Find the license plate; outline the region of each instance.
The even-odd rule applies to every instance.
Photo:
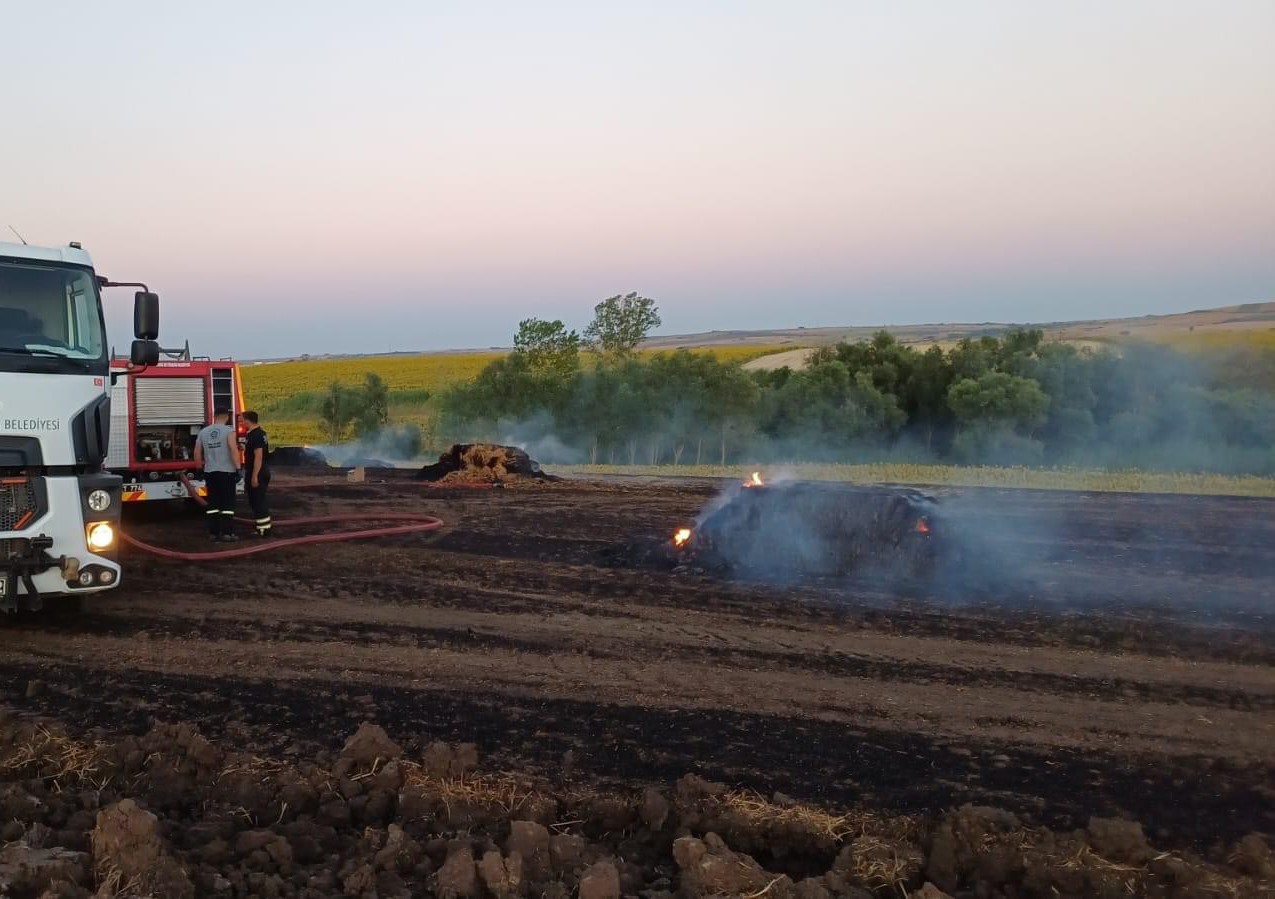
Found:
[[[10,575],[6,573],[0,573],[0,600],[9,598],[11,594],[11,589],[12,579]]]

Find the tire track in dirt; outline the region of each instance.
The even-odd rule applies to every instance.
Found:
[[[1082,696],[1062,696],[998,687],[971,687],[904,683],[780,669],[756,669],[690,661],[650,654],[599,660],[583,652],[562,651],[550,657],[516,650],[414,647],[384,643],[359,644],[346,637],[326,642],[273,641],[256,636],[247,640],[190,640],[141,633],[136,636],[69,635],[58,641],[33,642],[9,654],[14,663],[29,661],[56,667],[83,665],[86,660],[110,660],[109,667],[167,675],[180,671],[205,676],[240,676],[266,670],[280,680],[304,678],[337,684],[361,677],[405,685],[448,684],[456,691],[520,697],[536,696],[576,701],[588,698],[638,706],[750,711],[782,720],[816,717],[852,726],[868,718],[897,731],[923,730],[957,740],[984,739],[1076,749],[1090,744],[1125,753],[1162,752],[1248,760],[1269,758],[1269,731],[1275,728],[1275,718],[1270,713],[1211,709],[1206,713],[1185,705],[1142,702],[1103,703]]]
[[[1151,702],[1254,711],[1275,711],[1275,692],[1258,692],[1195,684],[1146,682],[1122,677],[1099,678],[1037,671],[1003,670],[832,652],[815,654],[805,651],[779,652],[731,645],[726,635],[716,635],[723,645],[697,647],[664,643],[635,645],[616,637],[605,642],[545,638],[537,639],[466,628],[383,623],[296,621],[264,622],[258,619],[223,617],[194,619],[174,617],[133,615],[126,618],[94,617],[85,624],[94,635],[120,637],[140,633],[209,641],[340,642],[352,645],[384,645],[477,650],[508,650],[547,656],[567,652],[602,660],[632,659],[640,652],[671,659],[756,670],[792,670],[885,681],[969,687],[997,687],[1114,702]]]
[[[556,612],[567,606],[587,614],[640,615],[633,608],[705,609],[744,620],[775,624],[820,621],[846,628],[944,638],[989,644],[1040,647],[1056,646],[1202,660],[1220,660],[1275,666],[1275,633],[1264,626],[1252,630],[1235,624],[1203,624],[1164,619],[1154,608],[1124,609],[1117,618],[1097,611],[1060,613],[1050,601],[1042,601],[1036,609],[998,605],[993,602],[942,604],[901,598],[886,591],[791,589],[779,596],[766,586],[730,584],[683,575],[580,566],[563,566],[531,560],[493,565],[491,559],[411,548],[384,548],[378,551],[384,562],[375,579],[332,571],[320,564],[324,554],[309,549],[316,563],[295,569],[276,562],[259,575],[260,588],[269,595],[312,595],[403,605],[518,612]],[[140,597],[164,597],[174,568],[144,560],[140,574],[151,583],[133,588]],[[332,548],[326,557],[329,563],[367,564],[365,552],[346,547]]]

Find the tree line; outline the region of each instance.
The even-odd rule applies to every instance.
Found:
[[[1024,329],[921,349],[902,344],[884,330],[869,340],[817,349],[803,368],[752,372],[704,353],[681,351],[639,355],[636,348],[661,319],[653,301],[632,293],[602,301],[583,335],[558,322],[531,318],[520,323],[513,353],[488,365],[475,381],[453,388],[441,398],[444,430],[467,439],[518,439],[537,446],[548,462],[561,455],[598,463],[676,464],[742,461],[861,461],[888,458],[968,463],[1078,465],[1275,473],[1275,391],[1247,376],[1261,365],[1216,366],[1160,346],[1135,344],[1096,350],[1045,340],[1042,331]]]

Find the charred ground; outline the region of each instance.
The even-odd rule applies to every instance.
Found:
[[[9,621],[2,632],[5,703],[18,714],[60,722],[71,735],[116,740],[147,733],[158,723],[193,725],[205,736],[274,760],[308,759],[332,751],[363,721],[376,721],[413,753],[438,740],[476,744],[489,768],[607,790],[669,784],[687,773],[828,808],[927,815],[967,803],[996,806],[1055,829],[1082,827],[1095,815],[1134,818],[1160,847],[1218,854],[1249,832],[1275,833],[1275,638],[1274,503],[1258,500],[1005,491],[946,491],[939,500],[997,578],[962,585],[808,579],[777,586],[668,569],[645,552],[719,493],[721,484],[647,481],[569,482],[512,489],[438,489],[387,471],[357,486],[333,478],[277,479],[279,516],[425,510],[449,523],[441,535],[292,549],[201,566],[130,555],[127,586],[78,616],[41,614]],[[148,510],[125,525],[145,541],[202,550],[198,519]]]

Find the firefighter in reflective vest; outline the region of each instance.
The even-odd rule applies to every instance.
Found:
[[[269,452],[268,435],[260,426],[258,413],[246,410],[241,416],[248,429],[245,443],[244,462],[245,492],[254,517],[256,537],[264,538],[271,535],[272,523],[268,501],[268,489],[270,481],[270,473],[267,458]]]

